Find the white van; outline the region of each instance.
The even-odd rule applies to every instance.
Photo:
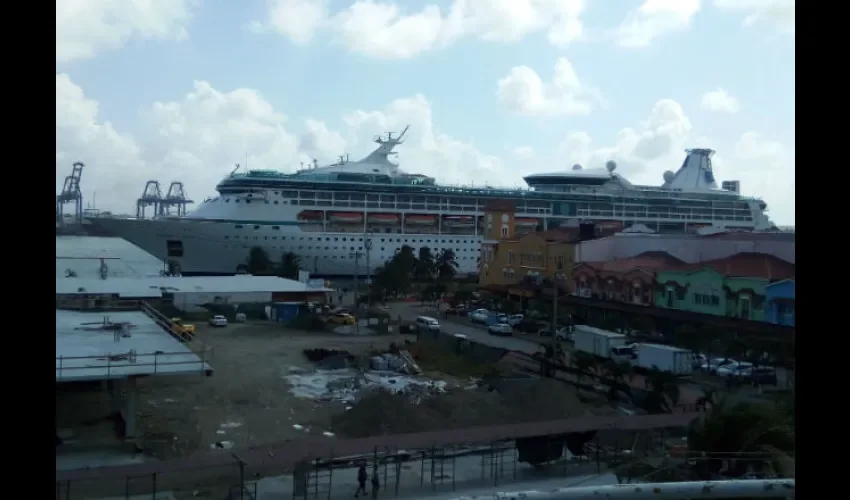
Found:
[[[435,333],[440,331],[440,325],[438,321],[434,318],[425,316],[421,316],[416,319],[416,324],[419,331],[426,331],[435,332]]]

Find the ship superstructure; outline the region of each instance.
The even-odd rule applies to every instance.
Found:
[[[367,274],[362,252],[369,247],[371,267],[380,266],[405,244],[418,248],[426,245],[435,252],[450,248],[455,254],[461,273],[477,272],[485,206],[494,200],[511,200],[515,205],[517,234],[591,221],[610,230],[640,224],[660,233],[686,233],[710,226],[746,231],[772,229],[763,200],[741,196],[738,181],[727,181],[718,188],[712,168],[710,149],[690,149],[679,170],[665,172],[662,186],[636,186],[616,172],[616,163],[609,161],[604,168],[592,169],[576,165],[566,171],[525,176],[526,189],[439,185],[432,177],[406,172],[389,159],[404,141],[407,127],[401,133],[375,137],[376,148],[361,160],[351,161],[344,155],[333,165],[319,166],[317,162],[292,174],[263,170],[234,171],[217,185],[218,196],[204,201],[195,211],[183,217],[162,217],[150,220],[116,218],[100,221],[114,232],[161,259],[176,264],[184,274],[231,274],[244,264],[250,247],[263,246],[274,259],[284,252],[296,252],[304,268],[320,275]]]

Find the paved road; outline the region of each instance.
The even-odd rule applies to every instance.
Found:
[[[442,332],[450,334],[465,334],[469,340],[495,347],[524,352],[529,354],[539,352],[539,343],[521,338],[490,335],[485,328],[477,326],[461,324],[445,320],[430,307],[421,307],[419,303],[392,303],[388,305],[393,316],[399,316],[406,321],[414,321],[420,315],[435,315],[440,322]]]

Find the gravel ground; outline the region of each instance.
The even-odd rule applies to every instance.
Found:
[[[356,355],[370,351],[371,346],[385,347],[392,341],[402,341],[393,336],[367,336],[355,337],[301,332],[266,323],[231,324],[226,328],[213,328],[199,324],[197,337],[214,350],[210,363],[216,371],[211,377],[152,378],[140,383],[139,423],[142,436],[141,446],[147,452],[160,458],[188,455],[196,451],[209,449],[219,443],[224,447],[241,447],[268,444],[306,437],[305,431],[293,429],[293,424],[311,424],[311,434],[321,434],[333,414],[343,410],[341,404],[294,398],[284,378],[290,367],[313,368],[303,355],[303,349],[313,347],[347,350]]]

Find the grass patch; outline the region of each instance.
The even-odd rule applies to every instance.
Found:
[[[457,377],[476,377],[480,378],[504,375],[504,371],[495,365],[477,362],[468,358],[445,346],[434,341],[422,340],[412,345],[408,348],[421,368],[425,371],[434,371]]]

